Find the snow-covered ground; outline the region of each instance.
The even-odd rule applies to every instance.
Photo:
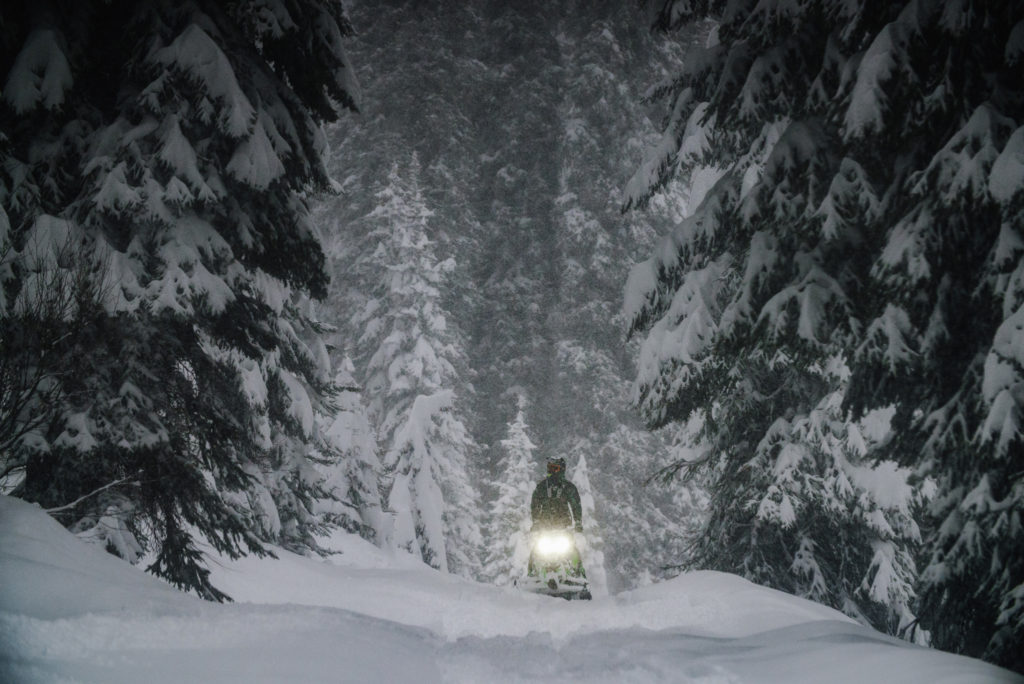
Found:
[[[279,559],[218,560],[213,583],[236,598],[235,604],[211,604],[188,596],[70,535],[36,506],[0,496],[0,682],[12,684],[90,682],[113,684],[312,682],[684,682],[731,684],[742,682],[1023,682],[1024,678],[979,661],[912,646],[858,625],[833,610],[719,573],[701,572],[615,596],[573,603],[482,585],[434,571],[408,558],[391,556],[354,537],[340,534],[326,541],[341,552],[323,562],[279,551]]]

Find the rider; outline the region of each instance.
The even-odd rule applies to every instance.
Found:
[[[580,496],[576,487],[565,478],[566,470],[566,462],[564,458],[549,458],[547,462],[548,476],[536,486],[531,499],[531,513],[534,531],[541,528],[556,529],[574,528],[577,532],[582,532],[582,509]]]
[[[565,478],[566,470],[566,462],[564,458],[549,458],[547,462],[548,476],[536,486],[531,499],[532,532],[539,532],[546,530],[562,530],[569,529],[581,533],[583,528],[581,499],[577,488]],[[567,559],[569,574],[577,578],[586,578],[578,548],[574,542]],[[537,568],[532,550],[528,565],[528,576],[535,576]],[[579,594],[579,598],[590,599],[590,593],[585,584]],[[550,578],[547,585],[554,591],[558,588],[555,578]]]
[[[536,486],[531,501],[532,531],[571,529],[582,533],[582,509],[580,496],[575,485],[566,479],[566,460],[559,458],[548,458],[547,465],[548,476]],[[585,577],[578,548],[574,544],[568,559],[572,575]],[[535,570],[535,558],[531,552],[528,567],[528,574],[532,575]]]

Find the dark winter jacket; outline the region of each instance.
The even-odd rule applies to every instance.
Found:
[[[575,485],[566,480],[563,473],[550,475],[538,484],[532,496],[531,505],[531,512],[534,528],[565,528],[574,527],[578,531],[582,531],[582,507],[579,493]]]

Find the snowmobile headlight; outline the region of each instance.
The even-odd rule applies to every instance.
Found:
[[[541,534],[537,541],[536,549],[538,554],[543,557],[553,557],[565,555],[572,549],[572,538],[566,533],[560,532],[558,533],[547,533]]]

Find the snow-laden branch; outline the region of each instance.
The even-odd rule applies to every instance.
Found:
[[[73,508],[83,501],[101,492],[118,485],[127,483],[138,486],[142,483],[135,479],[138,474],[127,476],[118,480],[113,481],[94,490],[65,505],[60,506],[47,509],[43,509],[49,514],[53,514],[65,511]]]

